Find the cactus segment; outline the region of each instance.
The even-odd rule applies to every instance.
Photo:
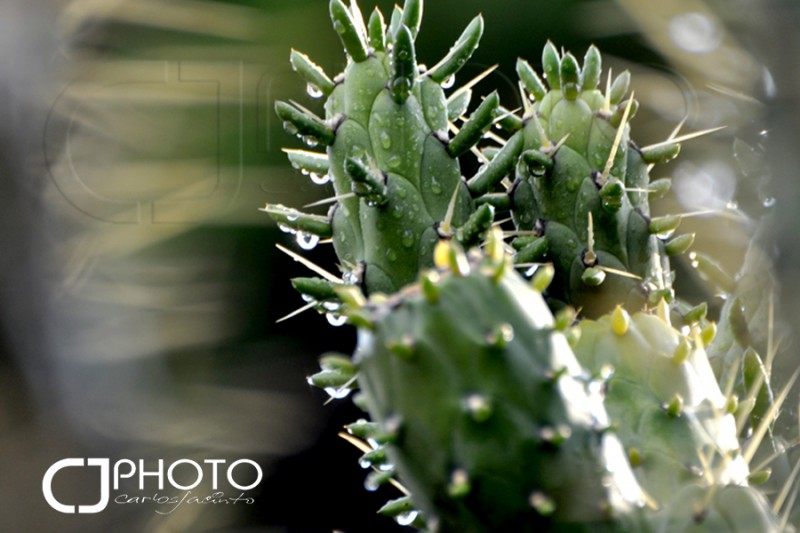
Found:
[[[478,44],[484,25],[480,15],[469,24],[445,58],[427,72],[417,65],[414,41],[420,25],[423,7],[422,0],[408,0],[394,11],[387,29],[380,11],[373,12],[366,26],[355,1],[348,6],[340,0],[329,2],[332,22],[350,59],[344,73],[332,79],[302,54],[292,53],[292,63],[305,80],[326,94],[325,121],[299,106],[280,101],[275,109],[288,128],[303,138],[327,147],[325,155],[297,150],[287,151],[293,165],[315,175],[328,174],[332,177],[335,203],[328,217],[290,212],[278,205],[267,209],[285,228],[330,236],[346,278],[360,282],[367,293],[380,292],[390,293],[415,280],[420,269],[432,266],[432,252],[441,228],[452,234],[468,223],[458,234],[465,244],[476,242],[491,222],[489,206],[476,211],[456,158],[474,147],[498,115],[499,103],[496,93],[487,96],[454,138],[449,140],[450,122],[465,113],[471,96],[470,83],[448,102],[441,85],[467,61]],[[299,222],[289,220],[297,214]]]
[[[421,23],[423,11],[423,0],[406,0],[403,7],[401,24],[407,27],[411,35],[412,39],[416,39]]]
[[[443,59],[428,70],[427,76],[437,83],[442,83],[449,78],[457,73],[466,63],[478,47],[483,31],[484,25],[482,16],[477,15],[469,24]]]
[[[660,507],[667,504],[676,490],[688,483],[698,483],[700,473],[709,485],[746,484],[749,471],[739,448],[735,419],[727,410],[728,403],[720,389],[700,340],[687,339],[657,316],[641,313],[631,316],[619,306],[612,314],[596,321],[585,320],[580,323],[580,338],[573,348],[579,361],[596,374],[610,368],[613,372],[607,383],[606,406],[626,450],[635,449],[640,459],[634,473],[644,489]]]
[[[469,188],[474,195],[483,195],[496,185],[511,171],[523,148],[524,140],[522,133],[518,132],[508,140],[504,146],[487,165],[484,165],[479,173],[468,181]]]
[[[541,101],[547,93],[547,88],[529,63],[523,59],[519,58],[516,64],[516,71],[523,85],[536,101]]]
[[[712,489],[698,485],[689,484],[677,492],[670,504],[655,523],[654,530],[658,533],[780,533],[784,531],[779,520],[762,495],[752,487],[736,486],[716,487]]]
[[[386,46],[386,27],[383,15],[379,9],[375,8],[369,19],[368,26],[369,46],[376,52],[385,52]]]
[[[499,104],[499,98],[496,91],[487,96],[462,127],[459,132],[450,142],[448,146],[448,151],[452,157],[458,157],[463,154],[477,144],[494,121]]]
[[[390,85],[393,99],[398,104],[402,105],[408,98],[414,85],[414,79],[417,74],[416,54],[415,54],[413,37],[409,28],[403,24],[401,24],[394,36],[391,58],[392,79]]]
[[[334,28],[338,35],[347,53],[352,60],[357,63],[361,63],[367,59],[369,55],[365,41],[350,10],[343,4],[341,0],[331,0],[330,5],[330,14]]]
[[[334,83],[321,68],[310,60],[306,55],[292,49],[290,57],[290,62],[294,70],[303,77],[310,86],[319,91],[325,96],[329,96],[335,87]]]
[[[551,298],[581,308],[587,317],[597,317],[623,303],[633,310],[641,307],[651,292],[672,299],[670,272],[664,243],[681,219],[677,217],[650,220],[648,163],[665,161],[674,155],[675,142],[647,151],[647,159],[630,140],[630,119],[637,105],[632,96],[626,97],[630,84],[630,73],[620,74],[605,95],[598,90],[602,61],[599,51],[592,46],[585,54],[583,69],[571,53],[560,55],[551,42],[543,50],[542,63],[549,90],[524,60],[518,60],[517,70],[523,85],[535,98],[523,120],[521,158],[516,162],[511,211],[517,229],[530,231],[537,227],[549,243],[548,259],[556,265],[556,278],[548,293]],[[691,244],[688,237],[671,244],[669,252],[678,254]],[[485,180],[489,186],[469,186],[477,194],[491,189],[496,182]],[[670,151],[667,155],[655,157],[654,151]]]
[[[318,177],[327,175],[329,171],[329,163],[327,155],[323,153],[318,153],[302,150],[296,150],[284,149],[284,150],[293,167],[300,169],[305,173],[312,173]]]
[[[311,234],[321,238],[330,238],[332,235],[332,226],[329,218],[324,216],[307,214],[281,205],[269,205],[261,210],[266,212],[284,229],[295,232],[302,232]]]
[[[579,527],[587,531],[637,530],[630,515],[643,500],[617,439],[606,427],[601,403],[593,400],[579,377],[581,371],[564,337],[553,330],[554,320],[541,296],[507,265],[511,261],[478,254],[468,261],[453,245],[441,245],[442,265],[435,279],[425,278],[437,288],[432,300],[422,286],[412,286],[387,301],[367,305],[375,328],[360,332],[355,358],[359,383],[373,421],[381,428],[400,421],[397,439],[385,447],[402,483],[410,489],[414,504],[442,531],[569,531]],[[400,339],[413,339],[413,356],[399,356],[394,348]]]
[[[304,138],[308,137],[312,139],[317,143],[327,146],[333,143],[335,139],[335,134],[332,128],[324,122],[318,117],[304,110],[301,110],[292,105],[278,101],[275,106],[276,112],[280,119],[284,121],[284,126],[288,131]]]

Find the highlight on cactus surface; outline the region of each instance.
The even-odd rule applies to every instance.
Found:
[[[479,15],[469,23],[445,57],[429,68],[420,63],[416,37],[421,30],[423,1],[408,0],[387,18],[377,9],[366,19],[355,1],[331,0],[329,14],[348,59],[345,71],[332,77],[300,51],[291,50],[290,63],[315,95],[325,99],[322,113],[293,102],[277,102],[274,109],[287,130],[303,139],[310,149],[286,149],[290,163],[317,183],[332,182],[334,196],[309,207],[330,206],[324,215],[269,203],[263,210],[308,250],[319,242],[332,242],[339,272],[313,264],[298,253],[281,248],[319,276],[291,280],[308,304],[297,310],[318,309],[336,324],[348,322],[359,330],[354,356],[326,353],[309,381],[335,398],[352,397],[366,417],[347,426],[342,436],[361,450],[368,486],[394,485],[398,495],[378,511],[402,524],[430,531],[537,531],[790,532],[797,468],[768,482],[773,465],[786,461],[788,444],[772,431],[795,378],[777,392],[772,381],[772,362],[777,351],[771,338],[772,306],[752,281],[769,268],[753,250],[738,277],[729,276],[714,260],[694,250],[695,233],[676,234],[684,214],[654,216],[649,202],[669,191],[669,179],[650,177],[655,167],[676,158],[682,143],[718,129],[680,135],[681,123],[664,142],[638,146],[631,122],[638,109],[631,73],[604,72],[600,50],[591,45],[581,61],[548,41],[541,56],[541,75],[523,58],[515,64],[523,107],[515,112],[502,105],[497,90],[473,100],[473,87],[493,69],[455,89],[454,77],[479,45],[485,23]],[[727,302],[719,315],[679,291],[670,258],[685,253],[702,277],[711,280]],[[474,155],[479,167],[472,176],[464,176],[466,154]]]

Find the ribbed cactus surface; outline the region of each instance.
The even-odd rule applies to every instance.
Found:
[[[630,121],[638,105],[629,92],[630,74],[625,71],[601,90],[601,55],[594,46],[587,51],[582,68],[571,53],[560,54],[551,42],[544,49],[542,61],[547,86],[525,60],[520,60],[516,67],[522,84],[534,99],[524,114],[521,130],[509,140],[519,153],[511,199],[511,208],[517,228],[531,233],[517,245],[527,261],[549,260],[556,266],[556,279],[550,291],[552,297],[582,309],[586,316],[598,316],[622,302],[633,309],[641,308],[646,301],[671,296],[671,281],[667,253],[683,251],[691,244],[692,236],[686,236],[667,244],[661,239],[672,234],[679,222],[677,216],[651,220],[648,196],[662,191],[668,182],[651,183],[649,166],[671,159],[678,153],[678,145],[671,143],[644,149],[637,147],[630,138]]]
[[[626,531],[636,527],[632,517],[625,517],[641,503],[641,495],[616,437],[609,431],[601,397],[589,393],[582,372],[564,336],[555,330],[553,318],[541,295],[510,268],[510,258],[504,256],[467,258],[453,251],[453,245],[442,244],[439,254],[449,255],[445,268],[427,273],[420,283],[387,300],[367,304],[358,314],[369,318],[369,326],[361,329],[355,358],[359,385],[370,413],[388,439],[389,458],[419,509],[442,531]]]
[[[308,215],[279,205],[268,205],[266,209],[278,222],[295,231],[312,233],[322,238],[331,237],[341,266],[348,278],[360,282],[367,292],[392,292],[413,281],[421,268],[431,266],[433,246],[439,238],[454,236],[465,241],[473,241],[492,219],[488,205],[476,212],[456,159],[477,143],[493,121],[499,104],[496,92],[487,97],[455,135],[451,135],[452,121],[465,112],[471,96],[469,88],[454,91],[448,100],[441,85],[447,85],[478,45],[483,29],[482,17],[476,17],[464,31],[446,57],[429,69],[417,64],[415,42],[422,15],[422,0],[408,0],[402,9],[396,6],[388,26],[377,9],[366,23],[355,1],[348,7],[339,0],[330,1],[331,18],[348,56],[347,66],[342,74],[330,78],[304,55],[293,51],[292,62],[296,70],[326,98],[324,119],[295,103],[277,102],[276,112],[290,130],[312,143],[326,146],[325,154],[293,149],[288,154],[293,163],[309,172],[328,173],[332,178],[336,201],[327,215]]]
[[[657,507],[663,507],[682,486],[691,483],[711,485],[746,484],[749,472],[748,467],[741,454],[732,404],[722,393],[706,356],[702,334],[697,327],[687,336],[675,330],[661,317],[654,314],[636,313],[632,317],[619,306],[614,312],[596,321],[585,320],[580,323],[580,338],[574,347],[579,360],[584,366],[598,374],[607,374],[606,406],[629,456],[638,479]]]

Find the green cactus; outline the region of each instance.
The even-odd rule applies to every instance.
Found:
[[[563,335],[554,329],[554,320],[540,294],[511,269],[510,257],[504,255],[498,237],[490,246],[492,255],[477,254],[469,260],[451,243],[437,248],[437,263],[444,268],[424,274],[421,282],[388,299],[380,298],[349,309],[363,325],[354,359],[361,391],[401,481],[411,492],[413,501],[441,531],[631,531],[643,527],[630,515],[642,498],[617,439],[607,428],[601,398],[589,394],[582,380],[580,368]]]
[[[623,72],[601,90],[601,54],[591,46],[582,63],[548,43],[541,59],[547,86],[523,59],[517,65],[526,104],[522,118],[501,108],[496,92],[488,95],[459,128],[455,124],[469,106],[472,82],[446,97],[443,88],[476,49],[484,27],[480,16],[473,20],[444,59],[428,70],[416,62],[415,42],[422,15],[422,0],[408,0],[394,10],[388,26],[377,9],[366,24],[355,1],[331,0],[329,12],[349,59],[344,73],[331,78],[303,54],[292,52],[291,63],[314,91],[326,97],[324,120],[296,103],[277,102],[276,111],[289,130],[327,151],[287,150],[291,163],[306,173],[333,176],[334,206],[327,215],[307,214],[275,204],[264,209],[281,225],[299,235],[332,240],[344,276],[342,280],[310,265],[325,278],[294,278],[294,287],[321,310],[341,312],[359,331],[355,356],[326,354],[309,382],[340,398],[359,387],[356,401],[373,418],[350,424],[346,438],[363,450],[362,465],[372,466],[368,484],[392,483],[405,493],[378,511],[405,524],[437,531],[729,531],[778,532],[783,525],[751,480],[767,476],[767,469],[751,473],[749,465],[788,390],[775,397],[769,386],[769,366],[753,350],[764,342],[749,329],[764,327],[765,299],[744,279],[732,281],[710,260],[695,253],[693,263],[732,295],[723,311],[720,337],[708,348],[716,327],[705,318],[707,305],[692,307],[675,297],[668,257],[690,249],[694,235],[673,236],[681,216],[651,217],[649,197],[666,192],[670,182],[650,179],[651,166],[676,157],[683,136],[641,149],[630,138],[630,122],[638,105],[629,91],[630,75]],[[513,132],[499,149],[483,147],[480,171],[467,181],[461,175],[459,157],[475,148],[494,122]],[[495,209],[510,211],[515,232],[509,248],[493,222]],[[528,284],[513,268],[547,262]],[[773,506],[785,505],[793,471]],[[550,305],[563,310],[554,318],[541,293],[546,289]],[[738,439],[743,427],[751,433],[745,446]],[[477,247],[489,232],[483,251]]]
[[[770,508],[764,496],[754,488],[734,485],[712,488],[691,484],[683,487],[673,498],[669,506],[657,522],[656,533],[777,533],[785,531]]]
[[[331,79],[303,54],[292,52],[293,68],[326,98],[324,120],[296,104],[277,102],[276,111],[288,129],[312,143],[326,146],[326,154],[299,150],[288,151],[292,163],[310,173],[331,174],[337,202],[327,216],[306,214],[278,205],[268,205],[265,210],[287,229],[331,239],[347,279],[360,282],[367,292],[394,292],[415,279],[420,269],[431,266],[433,247],[439,238],[453,235],[470,245],[491,222],[492,212],[488,205],[476,210],[460,173],[458,158],[476,144],[495,119],[499,103],[496,92],[486,98],[451,139],[452,121],[465,112],[471,96],[469,88],[454,91],[448,100],[441,85],[451,79],[477,48],[484,26],[479,15],[466,28],[446,57],[428,70],[417,64],[414,45],[422,14],[422,0],[406,0],[403,8],[396,7],[388,28],[377,8],[366,25],[354,0],[348,8],[339,0],[330,0],[330,11],[334,26],[347,53],[349,61],[344,73]]]
[[[702,334],[696,324],[688,336],[673,329],[664,318],[653,314],[638,313],[631,316],[620,307],[597,321],[585,320],[580,323],[580,337],[574,348],[579,361],[592,372],[608,374],[606,406],[630,458],[638,479],[658,507],[663,507],[683,485],[703,482],[707,485],[743,484],[747,482],[749,470],[740,450],[735,417],[732,413],[736,406],[721,391],[704,350],[704,343],[710,340]]]
[[[519,129],[508,141],[505,148],[517,155],[515,179],[511,193],[511,209],[517,229],[529,233],[516,241],[517,262],[550,260],[556,268],[556,278],[549,294],[553,298],[581,308],[585,316],[597,317],[622,302],[633,309],[642,308],[645,302],[672,297],[671,278],[667,255],[685,251],[692,244],[693,236],[684,235],[665,242],[681,221],[677,216],[651,219],[648,196],[664,192],[669,182],[651,183],[649,167],[677,156],[679,145],[672,142],[641,149],[630,140],[630,121],[638,106],[632,95],[627,97],[630,81],[629,72],[623,72],[601,93],[601,55],[594,46],[588,48],[582,69],[570,52],[560,56],[553,44],[549,42],[544,50],[542,63],[549,90],[528,63],[520,58],[517,70],[525,90],[535,100],[532,105],[524,94],[527,108]],[[490,192],[498,180],[496,176],[486,179],[480,174],[469,183],[475,193]]]

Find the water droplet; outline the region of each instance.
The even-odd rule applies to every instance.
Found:
[[[348,284],[355,285],[360,282],[360,275],[356,272],[352,271],[348,271],[343,273],[342,277],[344,282]]]
[[[322,98],[323,94],[322,90],[315,85],[311,83],[307,83],[306,90],[308,95],[312,98]]]
[[[329,183],[331,180],[331,176],[328,174],[319,175],[313,172],[308,174],[312,182],[317,185],[323,185]]]
[[[352,391],[352,389],[346,387],[336,388],[332,387],[328,387],[323,390],[332,398],[335,399],[342,399],[348,396]]]
[[[416,519],[418,515],[418,511],[413,510],[397,515],[394,520],[401,526],[410,526]]]
[[[340,21],[336,21],[332,24],[336,32],[340,34],[343,34],[346,30],[345,26]]]
[[[296,235],[296,241],[300,247],[304,250],[310,250],[314,249],[320,240],[318,236],[316,235],[300,231]]]
[[[342,326],[346,321],[346,316],[335,313],[327,313],[326,318],[329,324],[336,327]]]
[[[442,193],[442,187],[440,183],[434,178],[433,177],[431,184],[431,190],[434,194],[438,195]]]
[[[725,205],[726,209],[734,210],[738,209],[738,202],[737,202],[733,200],[729,200]]]
[[[398,257],[396,252],[392,249],[391,248],[387,250],[386,255],[389,261],[392,262],[396,262]]]
[[[340,303],[336,302],[327,301],[322,303],[323,308],[324,308],[328,311],[335,312],[333,311],[338,311],[340,308]]]
[[[379,136],[382,148],[387,149],[387,150],[391,148],[392,141],[390,135],[385,131],[381,131],[380,135]]]
[[[397,196],[402,199],[404,199],[406,198],[408,193],[407,193],[406,189],[402,188],[398,188],[398,189],[396,192]]]
[[[770,208],[774,206],[776,202],[776,198],[774,197],[765,197],[762,202],[763,206],[767,208]]]
[[[409,248],[414,244],[414,236],[413,232],[409,229],[405,229],[402,234],[401,242],[404,247]]]
[[[455,74],[452,74],[447,78],[443,81],[440,84],[443,89],[448,89],[452,88],[455,82]]]
[[[401,89],[410,90],[412,86],[412,82],[410,79],[402,77],[404,78],[398,78],[394,80],[392,84],[393,88],[397,89]]]
[[[283,128],[289,133],[293,135],[297,135],[298,131],[297,127],[292,123],[288,121],[284,121],[283,124]]]
[[[318,141],[315,137],[311,136],[303,136],[302,139],[303,141],[308,147],[313,148],[317,146],[318,145]]]
[[[402,160],[400,156],[394,155],[388,159],[387,163],[390,168],[396,168],[401,165]]]
[[[292,234],[296,233],[295,230],[286,224],[282,223],[278,223],[278,227],[282,232]]]

